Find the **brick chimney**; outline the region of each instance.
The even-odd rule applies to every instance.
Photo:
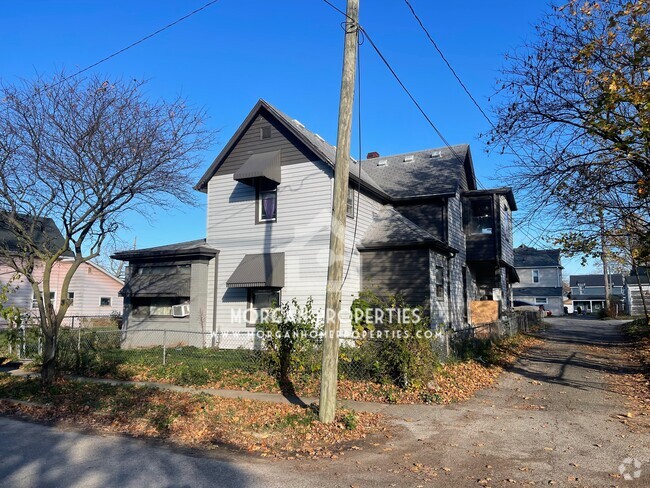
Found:
[[[374,151],[367,153],[367,159],[372,159],[379,158],[380,156],[380,154],[378,152]]]

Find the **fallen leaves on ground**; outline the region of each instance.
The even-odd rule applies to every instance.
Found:
[[[19,415],[41,421],[60,421],[101,431],[127,434],[138,437],[160,438],[185,446],[209,447],[224,446],[265,456],[286,457],[314,457],[331,456],[344,449],[351,443],[357,443],[372,433],[385,432],[380,415],[375,414],[340,410],[334,423],[326,424],[320,423],[314,409],[284,404],[276,404],[243,399],[229,399],[200,394],[179,393],[161,389],[61,381],[42,391],[37,380],[5,376],[0,379],[0,413]]]
[[[467,400],[473,396],[477,391],[491,386],[506,367],[512,365],[526,349],[539,345],[542,341],[536,337],[521,334],[491,345],[490,357],[450,362],[439,366],[434,379],[427,385],[418,387],[402,388],[392,384],[382,384],[370,381],[338,379],[338,399],[345,400],[406,404],[417,404],[428,403],[445,404]],[[263,371],[251,372],[234,370],[217,380],[210,380],[195,387],[237,390],[256,392],[281,393],[276,378]],[[120,364],[113,375],[103,375],[115,379],[169,383],[178,383],[173,376],[160,375],[160,368],[137,364]],[[319,378],[312,376],[295,379],[293,385],[297,395],[318,397],[320,389]]]
[[[641,428],[645,430],[650,430],[650,329],[640,323],[642,321],[636,321],[621,325],[622,331],[629,342],[617,346],[626,362],[617,366],[620,367],[612,373],[607,374],[608,382],[613,390],[627,397],[626,405],[629,410],[613,416],[623,423],[634,429]],[[594,352],[604,355],[610,353],[597,347],[593,346]]]

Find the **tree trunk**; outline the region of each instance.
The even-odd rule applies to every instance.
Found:
[[[56,376],[56,365],[57,353],[57,334],[52,334],[50,331],[46,332],[44,331],[43,344],[43,360],[41,368],[41,386],[51,386]]]

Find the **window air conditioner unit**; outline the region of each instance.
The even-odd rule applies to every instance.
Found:
[[[188,304],[183,304],[179,305],[173,305],[172,308],[172,316],[176,318],[181,318],[186,317],[190,315],[190,305]]]

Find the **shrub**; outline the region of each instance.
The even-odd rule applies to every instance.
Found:
[[[283,387],[291,384],[291,375],[311,375],[318,372],[320,367],[318,348],[321,342],[320,327],[317,317],[313,310],[313,299],[309,297],[303,308],[299,305],[296,299],[282,304],[271,313],[271,319],[258,325],[258,330],[264,333],[264,350],[263,357],[270,373],[276,376]]]
[[[352,364],[356,362],[356,369],[362,368],[368,376],[379,382],[389,382],[403,388],[412,387],[422,387],[433,378],[438,359],[434,349],[434,342],[427,317],[422,306],[416,308],[422,320],[416,321],[394,321],[379,323],[368,322],[366,317],[361,321],[354,322],[353,326],[357,332],[365,333],[365,337],[357,341],[357,350],[344,349],[344,353],[350,355]],[[381,310],[384,317],[390,317],[388,309],[403,309],[408,308],[404,298],[398,294],[382,298],[366,290],[352,305],[352,317],[364,315],[355,313],[357,309],[363,310],[367,307]],[[396,319],[395,313],[392,319]]]

